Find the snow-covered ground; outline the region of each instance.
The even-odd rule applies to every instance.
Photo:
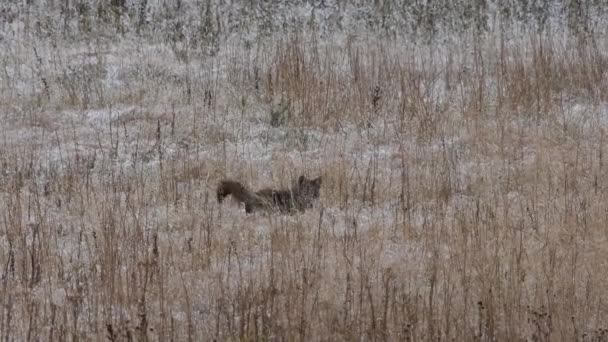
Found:
[[[214,48],[196,43],[207,14],[205,4],[185,1],[161,18],[163,2],[148,1],[141,35],[136,34],[137,12],[132,9],[119,17],[126,33],[112,34],[116,21],[104,22],[89,11],[91,32],[77,36],[83,27],[75,11],[66,34],[49,3],[0,5],[5,20],[0,28],[0,293],[0,335],[9,340],[141,339],[214,340],[258,339],[347,340],[601,340],[606,333],[608,206],[604,143],[608,122],[608,53],[602,21],[594,21],[593,39],[578,39],[567,28],[566,18],[554,13],[551,29],[539,34],[516,25],[499,34],[495,17],[481,40],[470,32],[439,32],[440,40],[416,35],[391,35],[410,24],[386,15],[384,34],[367,25],[377,17],[377,7],[330,1],[269,7],[241,2],[211,3]],[[246,214],[236,203],[216,203],[215,186],[221,178],[237,179],[252,188],[286,187],[301,174],[323,177],[322,196],[313,210],[293,215]]]

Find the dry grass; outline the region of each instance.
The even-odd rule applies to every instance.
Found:
[[[0,191],[0,330],[3,340],[363,340],[598,341],[607,339],[608,263],[608,188],[604,152],[607,128],[608,58],[606,48],[589,41],[531,34],[518,41],[504,41],[498,33],[483,40],[465,37],[456,44],[423,46],[407,42],[355,39],[320,41],[303,34],[246,49],[234,44],[223,48],[215,59],[180,61],[164,46],[88,44],[88,48],[57,49],[28,40],[0,54],[1,88]],[[321,202],[316,209],[294,216],[246,216],[242,207],[215,203],[214,187],[221,177],[237,178],[254,187],[286,185],[301,173],[324,176]]]

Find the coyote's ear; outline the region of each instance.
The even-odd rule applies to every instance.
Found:
[[[306,179],[307,178],[303,175],[302,174],[299,178],[298,183],[300,185],[302,185]]]

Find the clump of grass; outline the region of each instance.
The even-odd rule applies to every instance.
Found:
[[[270,125],[275,128],[277,127],[284,126],[288,121],[290,116],[290,105],[288,100],[281,99],[280,103],[274,107],[270,111]]]

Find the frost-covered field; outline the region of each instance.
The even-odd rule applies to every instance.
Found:
[[[369,31],[363,23],[374,18],[373,6],[327,1],[328,5],[295,4],[268,8],[264,4],[184,1],[170,13],[158,2],[93,1],[0,4],[0,333],[2,340],[304,340],[605,341],[608,337],[608,186],[606,158],[608,138],[608,50],[605,23],[592,20],[586,32],[575,32],[567,18],[552,18],[542,30],[503,25],[490,15],[483,32],[474,25],[452,33],[438,29],[439,38],[400,32],[411,24],[383,14]],[[291,216],[248,214],[235,203],[216,204],[215,186],[222,177],[236,179],[254,188],[287,186],[301,174],[324,177],[321,198],[313,210]],[[499,11],[492,2],[482,11]]]

